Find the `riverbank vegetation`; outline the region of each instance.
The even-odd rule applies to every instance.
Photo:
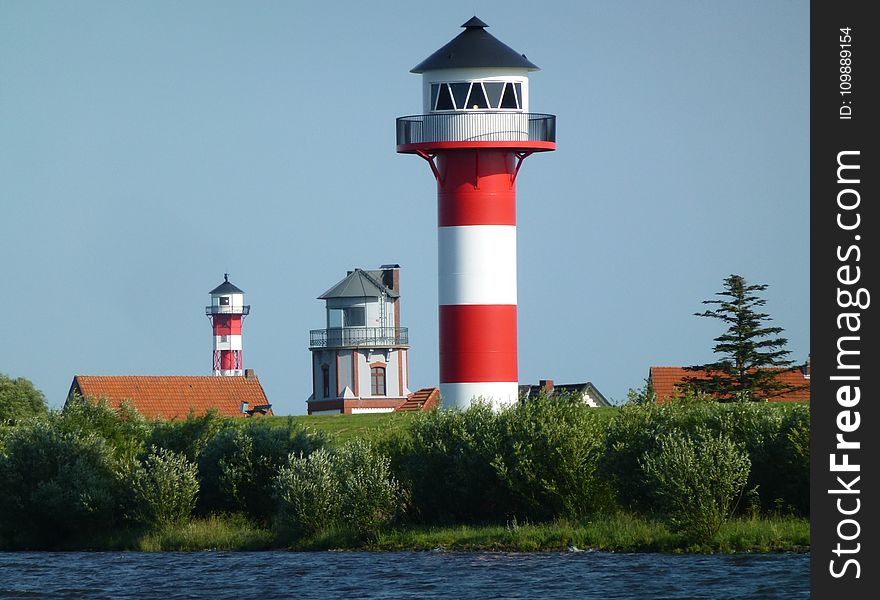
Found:
[[[292,548],[297,549],[539,550],[596,549],[623,551],[703,552],[805,550],[809,543],[809,406],[756,403],[721,404],[692,396],[673,403],[596,410],[567,398],[538,399],[497,413],[480,404],[466,411],[374,416],[229,419],[208,415],[171,423],[147,422],[133,410],[73,401],[65,410],[0,428],[0,548],[118,549],[167,550]]]

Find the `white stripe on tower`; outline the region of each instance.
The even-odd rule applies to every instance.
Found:
[[[471,225],[465,226],[439,227],[438,233],[439,305],[466,304],[498,304],[517,305],[516,227],[508,225]]]

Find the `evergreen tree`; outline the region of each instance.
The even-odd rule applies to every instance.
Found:
[[[766,400],[801,388],[781,382],[778,377],[784,372],[792,370],[794,361],[788,359],[789,351],[785,349],[787,339],[778,335],[783,332],[783,328],[766,326],[765,322],[772,320],[769,315],[755,310],[767,302],[757,294],[767,289],[767,285],[750,285],[740,275],[731,275],[724,280],[724,290],[715,294],[722,299],[702,301],[707,305],[717,305],[714,309],[694,314],[698,316],[718,319],[729,325],[726,332],[715,339],[714,353],[722,356],[721,360],[707,364],[691,366],[685,369],[705,371],[701,375],[685,378],[684,384],[697,391],[710,394],[723,401]]]

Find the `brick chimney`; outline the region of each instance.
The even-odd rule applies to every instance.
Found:
[[[553,392],[554,388],[554,382],[551,378],[546,380],[539,380],[539,385],[541,389],[545,394],[545,395],[549,395]]]
[[[400,264],[384,264],[379,267],[382,272],[382,283],[396,293],[400,293],[399,277],[400,275]]]

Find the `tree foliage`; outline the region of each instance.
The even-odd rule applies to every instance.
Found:
[[[14,379],[0,372],[0,423],[11,422],[35,416],[44,416],[47,412],[46,400],[42,392],[34,386],[32,382],[27,379],[21,377]]]
[[[685,385],[699,392],[710,394],[722,401],[764,400],[799,389],[780,381],[779,376],[793,365],[793,361],[787,358],[791,351],[785,349],[787,339],[778,335],[784,331],[781,327],[767,326],[766,322],[771,320],[771,316],[756,309],[766,304],[766,300],[759,296],[768,286],[764,284],[748,284],[744,278],[738,275],[731,275],[724,280],[724,290],[715,294],[721,298],[702,302],[717,307],[694,315],[717,319],[728,325],[727,331],[715,339],[714,353],[721,356],[720,360],[711,363],[687,367],[688,370],[703,371],[702,375],[685,378]]]

